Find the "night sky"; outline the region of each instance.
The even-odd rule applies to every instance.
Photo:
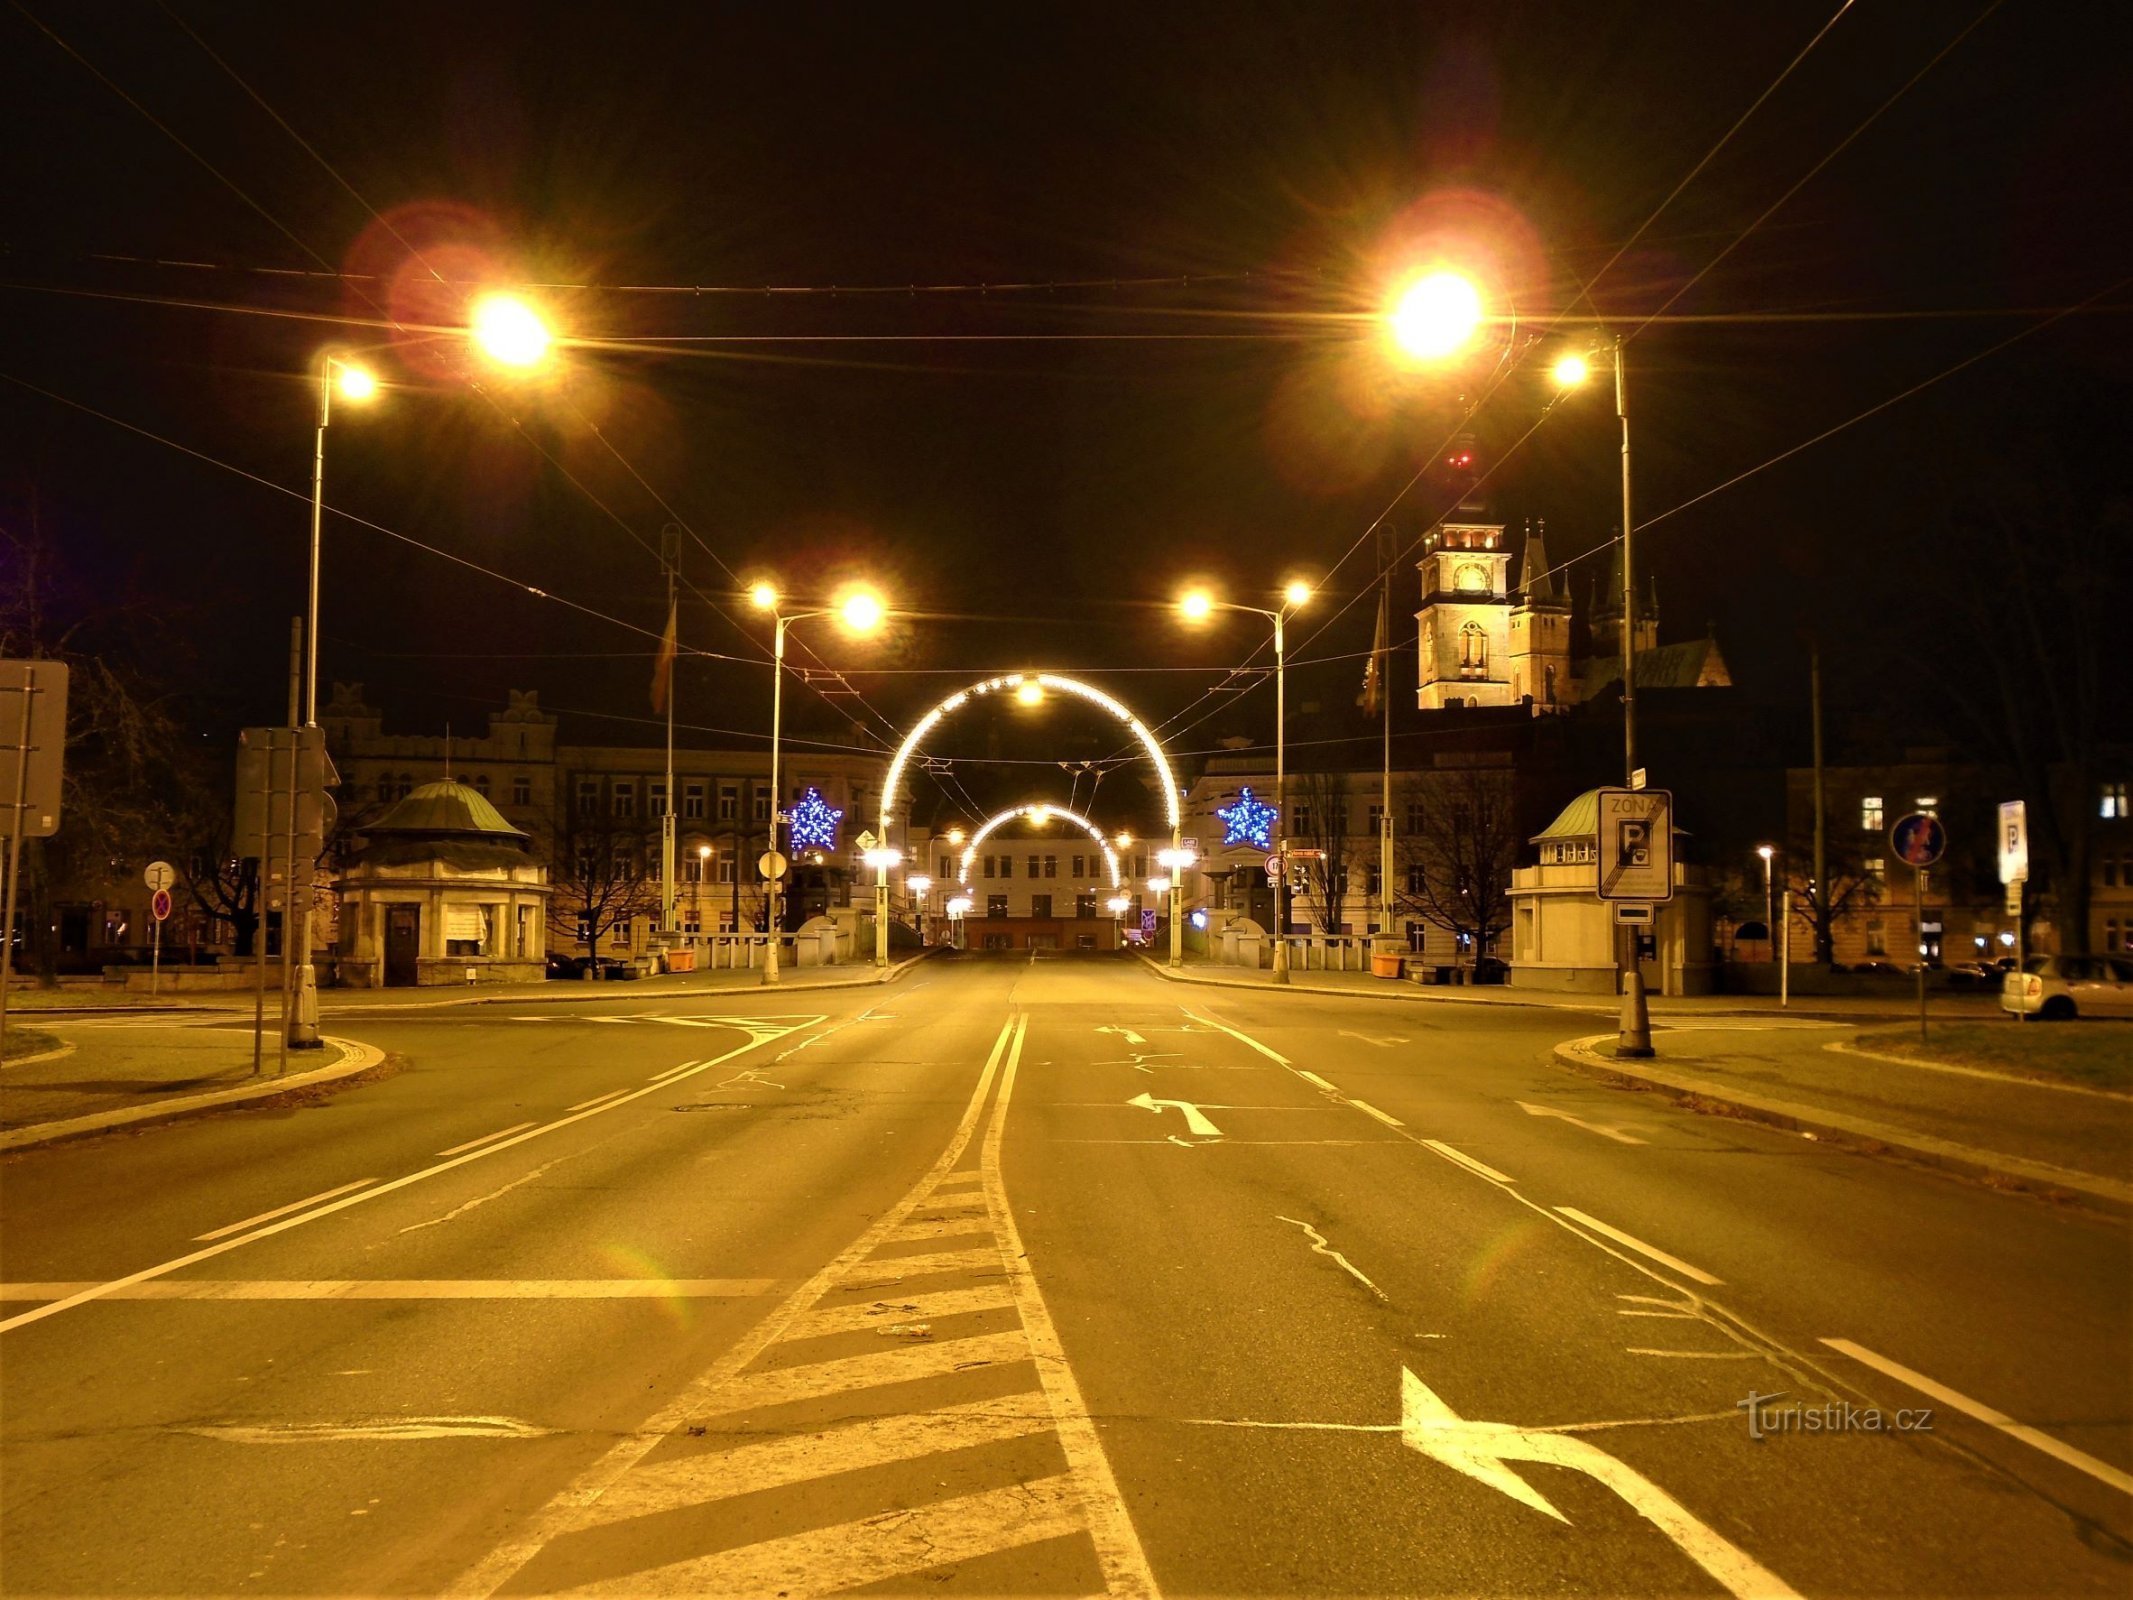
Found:
[[[1328,583],[1291,645],[1296,700],[1347,706],[1372,626],[1365,590],[1377,517],[1412,540],[1442,507],[1418,472],[1471,403],[1500,515],[1544,518],[1556,560],[1598,550],[1616,522],[1613,416],[1599,392],[1564,400],[1537,429],[1551,319],[1667,315],[1630,344],[1641,566],[1657,575],[1667,641],[1716,629],[1745,695],[1776,704],[1803,691],[1802,627],[1824,633],[1838,697],[1869,701],[1922,635],[1896,626],[1931,569],[1947,508],[2015,458],[2123,487],[2133,148],[2124,33],[2099,33],[2100,6],[1857,4],[1676,199],[1660,204],[1830,18],[1819,5],[622,6],[31,4],[0,14],[9,117],[0,465],[8,532],[42,528],[76,597],[151,596],[203,733],[279,712],[289,615],[301,607],[314,353],[329,343],[376,348],[389,393],[330,433],[328,504],[512,579],[506,583],[336,515],[328,520],[322,678],[363,680],[393,729],[474,728],[510,687],[536,687],[582,740],[651,741],[646,682],[663,608],[659,529],[683,522],[683,646],[761,661],[767,646],[737,582],[767,572],[804,597],[863,573],[911,615],[875,643],[809,634],[893,724],[977,675],[1032,665],[1086,669],[1156,722],[1186,709],[1185,751],[1268,729],[1267,695],[1200,699],[1262,640],[1243,620],[1191,635],[1164,608],[1187,576],[1261,604],[1292,574]],[[1518,325],[1448,373],[1392,365],[1372,319],[1396,275],[1455,238],[1479,248]],[[539,384],[473,374],[451,344],[389,327],[443,316],[433,278],[527,285],[579,345]],[[680,674],[685,739],[715,745],[767,725],[765,668],[692,657]],[[2099,291],[2093,305],[1726,492],[1673,509]],[[1117,731],[1063,717],[1004,754],[1104,755]],[[788,704],[803,735],[853,745],[856,719],[802,690]],[[1925,628],[1934,671],[1962,673],[1967,642]],[[1874,121],[1744,240],[1743,231],[1872,117]],[[948,747],[984,755],[986,728],[972,723]],[[1394,611],[1412,640],[1412,571]],[[1568,572],[1581,605],[1600,560]]]

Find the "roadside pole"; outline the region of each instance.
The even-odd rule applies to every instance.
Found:
[[[1782,918],[1781,966],[1780,971],[1780,1003],[1782,1008],[1789,1006],[1789,986],[1791,915],[1792,894],[1789,888],[1781,894]]]
[[[36,663],[26,665],[16,752],[16,784],[10,810],[6,885],[4,901],[4,921],[0,921],[0,1048],[5,1046],[8,983],[15,959],[14,933],[21,854],[21,841],[25,828],[34,696],[36,692]]]
[[[1914,943],[1917,947],[1916,956],[1917,991],[1920,1037],[1922,1043],[1928,1039],[1922,904],[1923,900],[1923,885],[1926,869],[1922,866],[1914,866]]]
[[[266,745],[260,764],[259,812],[260,827],[255,886],[255,1031],[252,1072],[255,1077],[262,1072],[264,1019],[266,943],[266,919],[271,858],[272,730],[264,730]]]
[[[1917,990],[1920,1037],[1924,1043],[1928,1035],[1925,974],[1926,958],[1923,912],[1923,892],[1926,873],[1944,857],[1948,841],[1946,827],[1932,812],[1912,812],[1899,819],[1889,830],[1890,847],[1897,858],[1912,867],[1914,888],[1914,952],[1917,965]]]
[[[286,1073],[289,1038],[294,1016],[294,973],[293,952],[296,915],[296,887],[298,748],[301,737],[299,714],[304,635],[302,619],[292,618],[291,635],[289,701],[289,744],[290,770],[287,794],[286,856],[284,862],[283,915],[281,945],[281,1018],[277,1073]]]
[[[143,875],[144,882],[151,892],[152,944],[151,997],[159,994],[160,946],[162,925],[172,909],[170,886],[175,880],[175,869],[167,861],[157,860],[149,864]]]

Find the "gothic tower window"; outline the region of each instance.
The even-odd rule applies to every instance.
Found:
[[[1489,644],[1487,631],[1479,622],[1468,622],[1461,628],[1461,667],[1468,672],[1481,672],[1487,669]]]

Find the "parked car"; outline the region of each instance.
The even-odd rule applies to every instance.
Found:
[[[552,979],[562,978],[584,980],[591,974],[601,980],[614,981],[633,980],[644,975],[644,966],[638,960],[604,956],[550,954],[546,963],[546,976]]]
[[[576,979],[582,976],[582,957],[551,952],[546,958],[545,975],[548,979]]]
[[[1474,963],[1471,981],[1476,984],[1504,984],[1507,980],[1509,968],[1507,963],[1497,957],[1483,956]]]
[[[1888,977],[1905,976],[1905,971],[1893,963],[1885,960],[1870,960],[1852,965],[1850,970],[1853,974]]]
[[[2052,955],[2029,958],[2022,971],[2006,973],[2001,990],[2001,1007],[2008,1012],[2058,1020],[2082,1016],[2133,1017],[2133,960],[2114,957]]]

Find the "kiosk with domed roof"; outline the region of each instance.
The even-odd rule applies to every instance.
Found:
[[[448,779],[416,787],[374,821],[360,827],[339,876],[340,910],[337,964],[340,982],[353,987],[416,986],[540,980],[545,972],[548,873],[527,835],[508,822],[487,798],[471,787]]]

